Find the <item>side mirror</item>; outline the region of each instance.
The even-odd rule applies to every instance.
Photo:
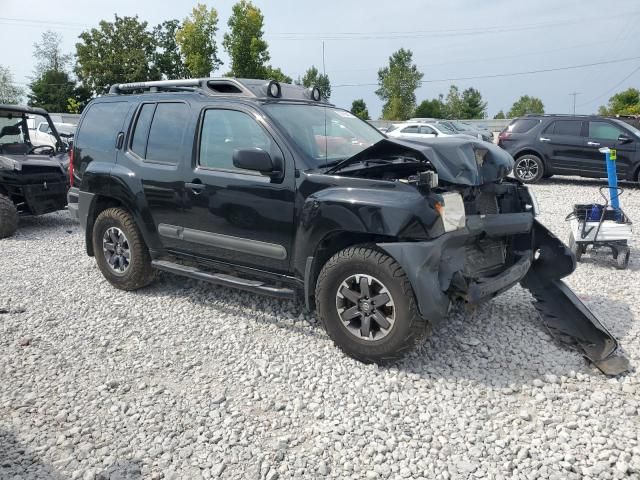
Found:
[[[241,169],[256,171],[268,175],[274,173],[276,169],[273,161],[269,153],[259,148],[249,148],[245,149],[234,149],[232,158],[234,166]]]
[[[617,140],[618,140],[619,143],[624,144],[631,142],[632,140],[630,137],[624,134],[620,134]]]

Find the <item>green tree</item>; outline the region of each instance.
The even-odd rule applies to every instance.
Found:
[[[443,95],[439,95],[439,97],[429,100],[425,100],[420,103],[416,108],[413,115],[414,117],[425,118],[432,118],[441,119],[446,118],[446,106],[443,100]]]
[[[502,109],[492,118],[497,119],[505,119],[506,117]]]
[[[147,22],[141,21],[136,17],[120,17],[116,14],[113,22],[101,21],[98,27],[81,33],[79,37],[81,41],[76,44],[76,56],[77,60],[75,72],[81,82],[94,94],[102,93],[105,88],[115,83],[134,82],[160,79],[160,74],[153,64],[154,56],[156,52],[156,44],[152,33],[147,30]]]
[[[512,118],[522,116],[528,114],[544,114],[544,106],[542,101],[538,98],[525,95],[519,98],[512,106],[507,115],[508,118]]]
[[[67,112],[68,98],[76,98],[75,82],[70,78],[67,72],[52,69],[45,72],[30,84],[31,93],[28,94],[28,105],[43,108],[51,112]]]
[[[363,120],[369,120],[370,116],[365,102],[363,99],[357,99],[352,102],[351,110],[350,110],[352,114]]]
[[[379,98],[385,102],[383,106],[382,114],[382,118],[386,120],[405,120],[409,118],[413,112],[415,108],[416,99],[415,92],[419,85],[423,75],[412,62],[412,52],[401,48],[389,57],[389,65],[378,70],[378,82],[379,88],[375,91]]]
[[[17,86],[14,82],[13,76],[9,68],[0,65],[0,104],[19,104],[23,95],[23,90]]]
[[[301,84],[307,88],[316,86],[320,90],[321,96],[325,101],[330,99],[331,93],[331,88],[330,81],[328,75],[319,73],[318,69],[314,65],[306,71],[304,76],[302,77]]]
[[[153,32],[154,39],[156,46],[156,50],[154,54],[154,64],[160,75],[166,79],[174,79],[185,78],[189,76],[188,71],[184,63],[183,57],[176,39],[177,32],[180,27],[180,21],[175,19],[164,21],[164,22],[154,27]]]
[[[273,80],[283,83],[293,83],[292,78],[283,73],[280,68],[275,68],[269,65],[265,68],[265,73],[262,78]]]
[[[640,91],[635,88],[629,88],[610,97],[607,106],[600,106],[598,111],[600,115],[640,115]]]
[[[270,58],[267,42],[263,40],[263,26],[264,18],[260,10],[247,0],[241,0],[232,7],[232,14],[228,21],[229,32],[224,35],[223,45],[231,60],[229,76],[249,78],[267,78],[267,64]]]
[[[67,71],[72,59],[72,55],[63,53],[62,48],[62,36],[58,33],[47,31],[42,34],[41,41],[33,44],[34,50],[33,56],[37,60],[35,70],[36,76],[41,76],[44,72],[51,71],[60,72]]]
[[[215,35],[217,31],[218,15],[215,8],[208,9],[205,4],[198,4],[193,9],[190,17],[184,19],[182,25],[176,32],[176,40],[185,59],[185,65],[191,77],[209,77],[222,63],[217,56],[217,45],[215,39]]]
[[[462,112],[462,100],[459,89],[456,85],[451,85],[446,99],[445,108],[446,118],[451,119],[457,119],[461,118]]]
[[[460,119],[482,119],[486,117],[486,111],[487,103],[483,102],[481,93],[477,89],[469,88],[464,90],[462,94],[460,106]]]

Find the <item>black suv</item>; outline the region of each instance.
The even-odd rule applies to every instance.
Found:
[[[498,145],[508,151],[515,158],[514,176],[525,183],[533,183],[556,174],[597,178],[607,177],[605,158],[599,148],[609,147],[617,150],[617,173],[620,180],[640,181],[640,130],[622,120],[597,116],[531,115],[515,119],[499,134]]]
[[[301,298],[310,309],[314,304],[329,335],[347,354],[364,361],[382,362],[396,359],[426,337],[429,324],[445,318],[454,299],[479,303],[521,282],[537,296],[542,313],[562,307],[562,315],[546,315],[552,326],[589,343],[589,356],[604,369],[602,361],[615,353],[617,343],[559,279],[575,270],[575,256],[535,219],[535,198],[519,181],[505,178],[512,170],[512,157],[494,145],[472,139],[444,139],[427,143],[391,140],[349,112],[321,102],[319,91],[273,81],[221,78],[113,85],[108,95],[93,100],[83,113],[76,138],[69,203],[86,231],[86,248],[108,281],[120,289],[133,290],[151,283],[155,269],[281,298]]]

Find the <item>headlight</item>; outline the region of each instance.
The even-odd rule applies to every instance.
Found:
[[[533,191],[529,186],[525,186],[529,195],[531,201],[531,205],[527,205],[532,211],[535,217],[536,216],[540,213],[540,210],[538,202],[536,197]]]
[[[461,195],[453,192],[441,194],[444,202],[436,204],[436,208],[443,222],[444,231],[448,232],[463,228],[465,227],[466,219],[463,199]]]

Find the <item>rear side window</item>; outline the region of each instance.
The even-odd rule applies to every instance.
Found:
[[[589,122],[589,137],[594,138],[609,140],[617,140],[620,135],[624,133],[621,129],[607,122],[597,121]]]
[[[512,122],[507,128],[508,132],[515,133],[525,133],[529,131],[539,124],[541,120],[535,119],[523,118],[521,119],[517,119]]]
[[[129,106],[128,102],[111,102],[95,103],[89,107],[88,111],[84,117],[78,133],[76,144],[78,148],[82,149],[82,156],[91,156],[93,152],[110,152],[115,151],[115,147],[117,134],[121,131]]]
[[[149,132],[145,159],[153,161],[174,164],[178,164],[181,156],[184,150],[183,143],[189,117],[189,109],[187,105],[183,103],[159,103],[155,110]]]
[[[156,104],[143,104],[138,115],[131,144],[131,150],[136,153],[139,157],[144,158],[146,157],[147,138],[149,134],[149,130],[155,109]]]
[[[575,136],[580,136],[582,128],[582,122],[573,120],[559,120],[554,122],[546,129],[546,133],[558,135]]]

